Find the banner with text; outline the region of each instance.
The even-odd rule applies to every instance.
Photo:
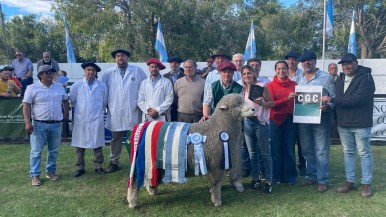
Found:
[[[295,92],[299,95],[295,97],[294,110],[294,117],[293,122],[296,123],[320,124],[321,118],[321,110],[319,107],[321,106],[322,86],[295,86]]]
[[[1,110],[0,117],[0,138],[21,138],[25,137],[25,124],[22,113],[22,98],[18,97],[0,97],[0,112]]]
[[[373,115],[373,126],[371,132],[371,140],[377,140],[386,141],[386,98],[374,98]]]

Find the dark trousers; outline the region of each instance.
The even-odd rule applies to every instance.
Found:
[[[25,91],[28,85],[32,84],[33,82],[33,78],[31,77],[28,78],[23,80],[20,78],[17,79],[21,82],[22,85],[21,96],[24,96]]]
[[[298,167],[299,171],[306,170],[307,168],[306,164],[306,160],[304,156],[303,157],[302,147],[299,136],[298,125],[299,124],[294,124],[296,129],[296,137],[298,160]]]
[[[102,147],[98,147],[98,148],[93,149],[94,155],[94,163],[95,169],[97,169],[102,168],[102,164],[104,160],[103,152]],[[85,152],[85,148],[81,148],[77,147],[76,149],[77,159],[77,163],[76,165],[78,170],[85,170],[85,163],[84,158]]]
[[[177,120],[178,122],[195,123],[199,122],[202,116],[202,113],[198,113],[192,114],[182,113],[178,112]]]

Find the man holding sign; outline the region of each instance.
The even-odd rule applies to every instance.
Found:
[[[299,135],[302,146],[303,154],[307,161],[307,166],[308,178],[304,184],[309,185],[318,184],[317,190],[322,193],[327,191],[327,185],[329,178],[329,170],[330,132],[330,111],[333,107],[333,103],[320,104],[321,100],[321,95],[331,97],[335,97],[335,88],[333,79],[331,75],[316,68],[316,56],[313,52],[305,51],[299,58],[299,62],[301,62],[304,72],[302,75],[296,76],[296,81],[299,87],[295,90],[309,90],[307,91],[297,92],[298,94],[297,98],[295,101],[295,109],[294,114],[300,116],[298,109],[297,103],[301,102],[308,106],[304,108],[303,114],[305,121],[299,121]],[[319,119],[318,114],[321,114]],[[314,121],[318,119],[321,121]]]

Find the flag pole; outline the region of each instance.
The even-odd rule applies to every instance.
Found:
[[[324,12],[323,27],[323,44],[322,59],[322,71],[324,71],[325,55],[325,48],[326,32],[326,0],[324,0]]]

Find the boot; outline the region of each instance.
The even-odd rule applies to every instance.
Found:
[[[371,188],[371,184],[363,184],[362,187],[362,193],[361,193],[363,197],[371,197],[373,194]]]
[[[356,184],[348,181],[346,181],[344,185],[336,190],[338,191],[336,192],[342,193],[346,193],[351,190],[357,190],[357,187],[354,185]]]

